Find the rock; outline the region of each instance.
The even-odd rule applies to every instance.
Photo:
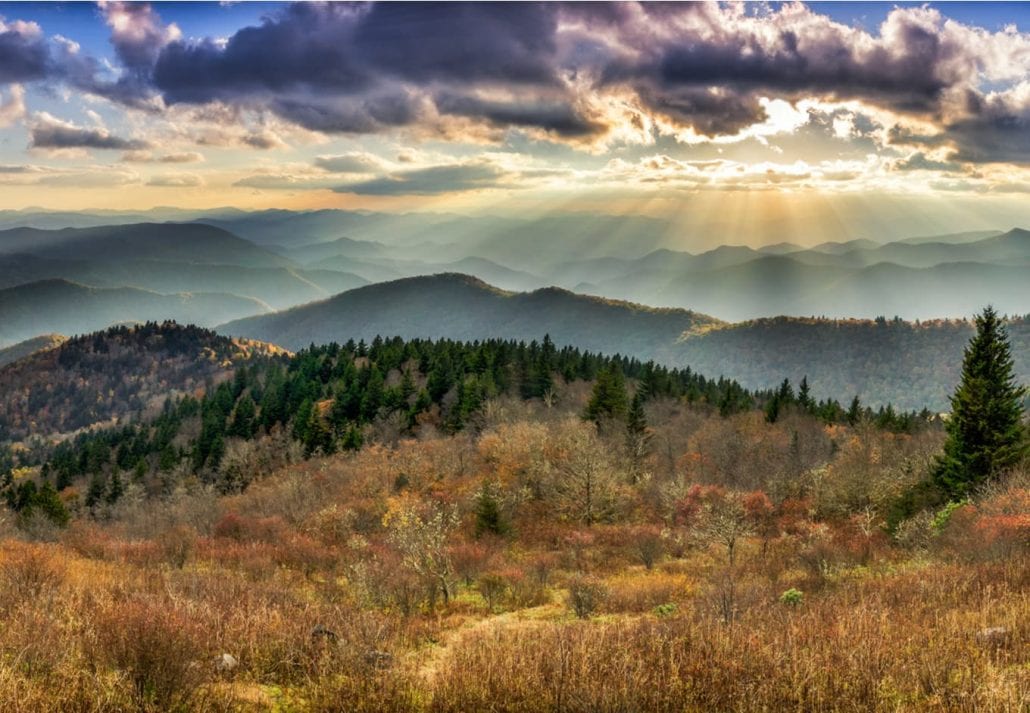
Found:
[[[321,624],[316,624],[312,629],[310,633],[311,638],[316,640],[323,639],[334,642],[336,641],[338,637],[336,633],[330,630]]]
[[[986,646],[1000,646],[1006,643],[1010,635],[1009,629],[1002,627],[988,627],[977,632],[976,637],[977,642]]]
[[[237,669],[239,665],[238,660],[232,655],[228,653],[223,653],[215,658],[215,669],[221,672],[231,672]]]

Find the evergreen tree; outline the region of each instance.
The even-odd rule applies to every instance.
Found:
[[[639,389],[634,396],[627,415],[627,445],[634,472],[635,481],[647,452],[650,440],[650,436],[644,408],[645,395]]]
[[[239,400],[236,405],[231,424],[228,429],[228,435],[240,438],[248,439],[254,436],[256,429],[256,405],[250,395],[244,395]]]
[[[63,527],[67,525],[70,519],[70,513],[51,483],[45,482],[36,494],[29,510],[36,509],[58,526]]]
[[[92,508],[102,501],[107,487],[107,483],[105,478],[100,474],[95,474],[90,480],[85,499],[86,506]]]
[[[799,386],[797,400],[800,407],[807,413],[812,413],[815,408],[815,402],[811,396],[806,374],[802,379]]]
[[[597,423],[606,418],[622,419],[626,416],[628,408],[628,398],[626,393],[624,377],[621,369],[613,365],[599,372],[594,386],[591,398],[585,410],[584,417]]]
[[[858,395],[855,395],[846,414],[846,420],[849,425],[854,426],[858,423],[862,415],[861,403]]]
[[[114,471],[109,482],[105,499],[107,503],[114,504],[121,498],[124,493],[124,484],[118,471]]]
[[[988,307],[975,319],[977,332],[965,350],[960,383],[951,399],[952,413],[946,425],[947,437],[944,450],[933,473],[934,483],[950,498],[961,498],[981,484],[1014,465],[1027,455],[1030,446],[1022,419],[1022,400],[1027,390],[1016,383],[1010,346],[1002,322],[992,307]]]
[[[488,483],[484,483],[476,497],[475,512],[476,519],[475,524],[475,533],[478,538],[485,534],[504,535],[510,531],[510,527],[503,514],[500,503],[494,493],[494,488]]]

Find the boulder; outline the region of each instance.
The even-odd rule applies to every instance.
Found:
[[[1005,627],[988,627],[977,632],[976,639],[979,644],[986,646],[1003,646],[1008,640],[1011,632]]]
[[[229,653],[223,653],[215,658],[215,668],[220,672],[231,672],[237,669],[239,665],[238,659]]]

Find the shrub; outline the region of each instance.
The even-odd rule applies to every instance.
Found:
[[[201,643],[202,627],[195,617],[177,609],[168,601],[131,600],[100,610],[95,618],[96,638],[92,657],[95,665],[108,665],[123,673],[131,685],[131,696],[139,710],[180,710],[195,709],[199,704],[199,685],[208,673],[200,662],[206,660],[205,651]]]
[[[487,606],[488,612],[493,612],[496,607],[505,596],[509,589],[509,584],[507,579],[503,575],[495,573],[488,573],[481,576],[478,580],[477,587]]]
[[[196,547],[196,531],[182,524],[171,528],[158,538],[163,556],[166,562],[176,568],[181,569],[192,555]]]
[[[779,601],[784,604],[793,607],[800,605],[804,599],[804,595],[802,591],[792,587],[783,592],[779,597]]]
[[[631,535],[633,539],[631,547],[635,557],[647,570],[651,570],[664,554],[665,550],[665,544],[660,529],[653,527],[642,527],[636,529]]]
[[[13,541],[7,543],[0,564],[0,581],[2,585],[3,603],[6,604],[43,599],[56,590],[64,580],[64,567],[45,546],[20,543]]]
[[[665,603],[656,606],[652,609],[652,613],[659,618],[667,618],[673,615],[677,610],[677,606],[673,603]]]
[[[609,589],[603,582],[595,578],[586,576],[576,576],[568,583],[568,606],[578,618],[584,619],[588,618],[600,609],[609,595]]]

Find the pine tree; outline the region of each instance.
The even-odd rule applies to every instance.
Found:
[[[806,374],[802,379],[799,386],[797,400],[800,407],[807,413],[812,413],[815,409],[815,402],[811,396]]]
[[[90,480],[85,499],[85,503],[87,507],[92,508],[101,502],[107,488],[107,482],[105,477],[101,474],[95,474]]]
[[[509,532],[510,527],[503,515],[500,503],[494,493],[493,487],[488,483],[484,483],[476,498],[475,511],[476,520],[475,527],[476,538],[485,534],[504,535]]]
[[[933,473],[934,483],[950,498],[964,497],[979,485],[1020,461],[1028,452],[1028,440],[1026,430],[1022,423],[1022,400],[1027,390],[1016,384],[1010,346],[1002,322],[992,307],[988,307],[975,319],[977,332],[965,350],[960,383],[951,399],[952,413],[946,425],[947,437],[943,453]]]
[[[598,422],[605,418],[612,418],[621,419],[625,417],[628,409],[628,402],[622,370],[614,365],[599,372],[591,397],[584,414],[585,418]]]
[[[228,429],[228,435],[235,437],[246,439],[250,439],[254,436],[256,428],[256,405],[249,394],[241,397],[236,405],[231,424]]]
[[[846,414],[846,421],[851,426],[857,425],[862,415],[861,403],[858,395],[855,395]]]
[[[118,471],[117,470],[113,472],[110,480],[105,498],[107,503],[114,504],[121,498],[124,493],[124,484]]]
[[[640,470],[648,449],[650,438],[646,416],[643,406],[645,398],[644,393],[638,390],[634,396],[627,415],[627,445],[634,473],[634,481]]]

